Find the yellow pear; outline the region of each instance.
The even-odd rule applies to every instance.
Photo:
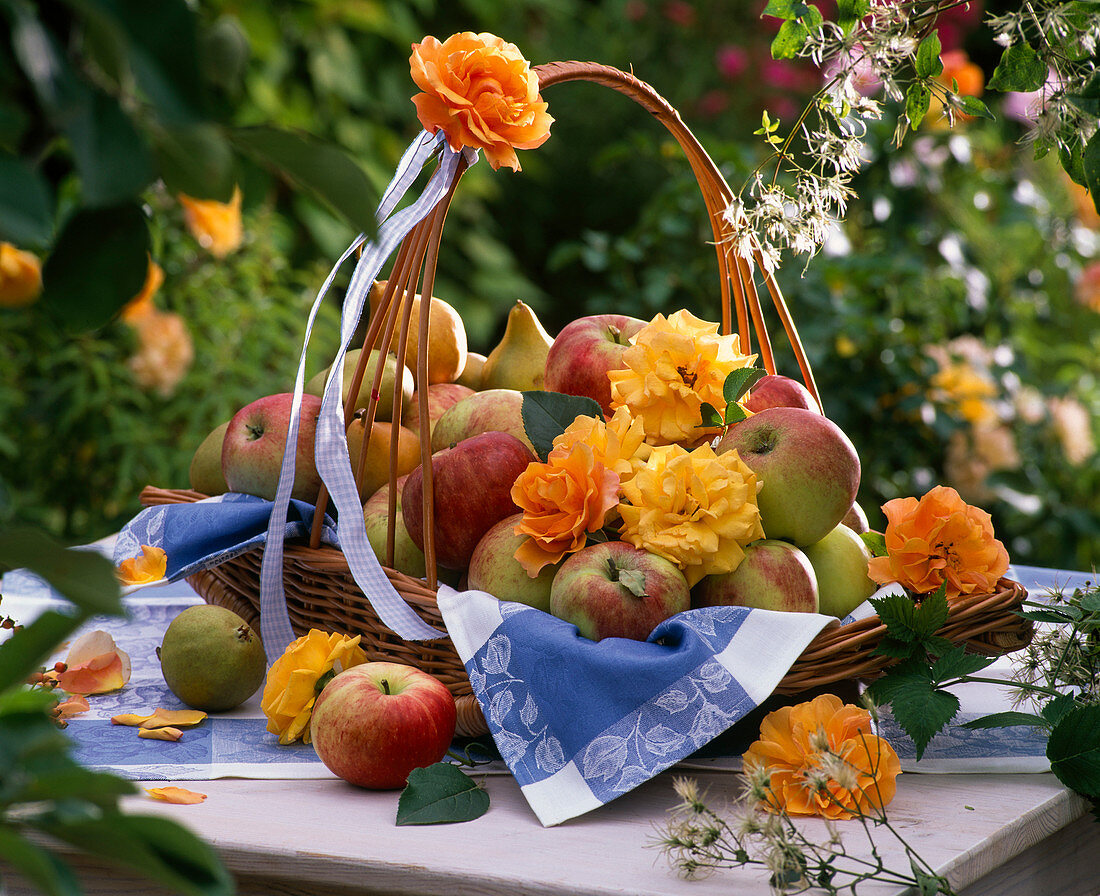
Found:
[[[392,420],[393,397],[398,371],[398,363],[395,355],[387,354],[384,359],[383,375],[381,379],[375,417],[379,422]],[[380,353],[373,349],[369,355],[363,378],[357,396],[355,408],[365,408],[368,404]],[[346,352],[343,363],[342,401],[346,402],[362,349],[353,349]],[[407,414],[414,390],[413,377],[409,369],[401,371],[402,413]],[[305,385],[303,392],[322,397],[331,365],[312,377]]]
[[[518,300],[510,311],[503,337],[487,356],[482,372],[480,389],[512,389],[518,391],[542,389],[546,360],[553,339],[546,331],[530,306]]]
[[[485,355],[472,351],[468,351],[466,363],[461,373],[455,382],[476,391],[480,391],[484,365],[487,359]]]
[[[429,308],[427,362],[427,383],[454,382],[462,372],[466,364],[468,349],[467,336],[463,321],[455,308],[440,298],[432,296]],[[410,319],[408,337],[403,357],[407,368],[417,377],[417,355],[419,340],[419,315],[422,296],[416,295],[413,300]],[[369,293],[369,301],[372,315],[377,314],[387,281],[375,281]],[[400,355],[397,349],[400,336],[401,313],[399,310],[389,350]],[[381,341],[380,337],[376,342],[376,347]]]
[[[372,424],[362,478],[359,488],[360,500],[364,502],[380,488],[389,482],[391,447],[394,431],[392,423],[377,421]],[[420,441],[415,433],[403,426],[397,426],[397,442],[396,475],[400,477],[409,473],[420,464]],[[353,475],[357,470],[363,442],[366,436],[365,419],[357,415],[350,423],[346,434]]]

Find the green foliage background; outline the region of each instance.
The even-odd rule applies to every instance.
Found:
[[[1088,569],[1100,558],[1100,474],[1095,457],[1073,465],[1054,434],[1049,400],[1068,396],[1084,404],[1095,441],[1100,410],[1098,314],[1073,298],[1080,271],[1097,253],[1097,232],[1082,225],[1056,162],[1035,162],[1019,143],[1025,129],[1000,113],[999,96],[989,93],[996,122],[973,121],[951,132],[926,125],[899,150],[891,145],[892,120],[875,129],[842,240],[810,262],[788,258],[780,275],[831,415],[854,440],[865,466],[860,500],[877,526],[881,503],[947,482],[947,444],[971,425],[929,391],[935,368],[925,348],[969,334],[990,349],[996,405],[1014,432],[1021,463],[988,477],[981,497],[1017,561]],[[195,344],[196,362],[168,398],[142,391],[125,366],[133,347],[128,328],[116,322],[77,338],[36,316],[5,313],[0,348],[0,477],[8,514],[43,524],[70,543],[110,533],[137,510],[136,496],[144,484],[185,485],[189,455],[203,435],[251,398],[291,387],[309,301],[355,230],[322,202],[252,163],[240,170],[247,202],[245,247],[221,262],[204,255],[183,228],[171,197],[154,192],[146,205],[155,236],[153,252],[168,274],[157,305],[184,315]],[[249,49],[237,77],[226,76],[219,95],[234,126],[266,124],[299,130],[347,150],[377,191],[385,185],[400,154],[419,128],[410,100],[409,45],[427,34],[488,30],[516,43],[533,62],[590,58],[636,72],[674,104],[736,189],[763,152],[752,136],[765,107],[787,124],[818,82],[798,66],[774,67],[767,53],[774,26],[758,19],[760,3],[547,0],[494,3],[483,0],[315,0],[311,2],[206,0],[198,14],[226,43],[243,36]],[[683,306],[713,320],[717,314],[717,285],[702,203],[686,164],[658,125],[628,100],[594,85],[569,83],[546,93],[556,122],[544,147],[522,154],[520,175],[479,164],[465,178],[448,220],[436,293],[460,308],[474,350],[488,352],[502,331],[506,310],[518,297],[535,307],[551,334],[577,315],[614,310],[645,318]],[[989,75],[997,60],[975,15],[962,26],[964,45]],[[324,365],[336,338],[336,300],[315,337],[308,374]],[[1023,389],[1038,392],[1044,410],[1026,422],[1012,407]]]

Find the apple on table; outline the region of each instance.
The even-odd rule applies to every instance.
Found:
[[[317,755],[328,769],[347,782],[364,788],[381,790],[403,788],[413,769],[432,765],[445,757],[454,738],[457,714],[453,696],[437,678],[413,666],[389,662],[369,662],[341,671],[324,687],[313,708],[310,726],[311,739]]]
[[[612,415],[609,371],[623,368],[622,356],[630,344],[630,339],[646,325],[645,321],[622,314],[600,314],[577,318],[565,326],[554,339],[546,358],[544,385],[545,390],[592,398],[597,402],[607,417]]]
[[[805,553],[790,542],[774,539],[760,539],[745,546],[745,556],[734,571],[706,576],[697,583],[692,592],[692,607],[737,606],[777,611],[819,613],[819,585],[813,566]]]
[[[610,541],[588,545],[570,556],[562,563],[553,580],[550,597],[550,613],[575,625],[581,636],[596,641],[611,637],[645,641],[657,625],[674,615],[690,608],[690,590],[683,572],[669,560],[621,541]]]
[[[275,498],[281,473],[283,455],[290,427],[293,393],[279,393],[257,399],[240,409],[230,421],[224,436],[221,455],[222,471],[229,491],[254,495],[270,500]],[[302,394],[292,498],[308,502],[316,501],[322,483],[315,464],[314,447],[317,420],[323,400],[318,396]]]

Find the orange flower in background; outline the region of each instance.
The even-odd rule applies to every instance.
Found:
[[[89,695],[106,693],[121,689],[130,681],[131,665],[129,656],[117,647],[112,636],[105,631],[97,630],[81,636],[72,645],[65,663],[66,669],[58,676],[58,687],[71,694]]]
[[[178,198],[184,210],[185,225],[202,247],[218,258],[224,257],[239,248],[243,239],[243,229],[241,217],[242,194],[236,186],[229,202],[196,199],[181,193]]]
[[[422,92],[413,97],[419,119],[425,130],[433,134],[442,129],[452,149],[457,151],[466,146],[483,150],[492,167],[498,170],[502,165],[519,172],[520,166],[515,149],[537,149],[548,137],[552,119],[539,93],[538,78],[516,46],[488,33],[461,32],[441,43],[430,35],[412,46],[410,61],[412,79]]]
[[[743,767],[748,774],[763,769],[770,775],[768,796],[764,808],[793,815],[811,815],[834,819],[847,819],[881,809],[892,800],[896,792],[896,777],[901,771],[899,759],[889,743],[872,733],[870,712],[859,707],[845,704],[833,694],[822,694],[811,701],[773,711],[762,721],[759,738],[743,755]]]
[[[936,80],[952,91],[957,82],[957,95],[981,97],[984,87],[984,74],[980,66],[972,62],[964,50],[956,49],[942,52],[940,58],[943,65],[943,70]],[[946,120],[940,116],[944,106],[938,96],[934,95],[930,98],[929,111],[925,120],[930,122],[933,126],[943,126]],[[956,109],[954,113],[960,121],[970,121],[973,117]]]
[[[1000,416],[992,400],[997,396],[997,387],[988,374],[976,368],[966,361],[944,362],[940,370],[931,376],[929,397],[945,405],[949,411],[976,426],[988,426],[997,423]]]
[[[149,256],[148,261],[146,278],[140,292],[122,309],[121,316],[122,320],[131,323],[148,314],[154,312],[153,298],[163,284],[164,280],[164,270]]]
[[[618,505],[623,522],[621,537],[623,541],[666,558],[682,569],[689,584],[693,586],[706,575],[734,571],[744,557],[744,545],[763,536],[757,503],[757,481],[754,473],[734,451],[716,454],[707,443],[690,452],[678,445],[656,446],[646,463],[637,467],[635,475],[622,485],[623,497],[629,502]]]
[[[1079,304],[1095,312],[1100,313],[1100,261],[1094,261],[1083,268],[1075,284],[1075,297]]]
[[[152,309],[130,322],[138,339],[138,350],[129,360],[129,365],[139,385],[166,397],[171,395],[188,370],[194,358],[194,348],[188,328],[182,317],[175,313]]]
[[[581,440],[552,450],[546,463],[532,462],[514,483],[511,492],[512,500],[524,511],[521,520],[514,528],[515,535],[529,535],[514,555],[531,577],[536,577],[541,569],[584,547],[589,533],[603,528],[609,512],[619,504],[620,482],[618,474],[598,460],[591,446]]]
[[[995,538],[990,515],[979,508],[966,504],[955,489],[938,485],[919,500],[912,497],[890,500],[882,508],[888,520],[885,535],[887,556],[873,558],[869,564],[869,576],[880,585],[896,582],[916,594],[930,594],[946,583],[945,594],[949,600],[964,594],[992,591],[1008,569],[1009,557],[1003,544]]]
[[[667,317],[660,313],[631,339],[631,346],[622,355],[623,368],[609,372],[613,409],[627,407],[632,415],[642,418],[648,441],[665,444],[693,440],[703,435],[701,405],[705,402],[720,410],[726,406],[722,387],[731,370],[752,366],[757,356],[741,354],[738,335],[718,335],[719,324],[702,321],[684,309]]]
[[[142,556],[125,559],[117,566],[116,575],[122,585],[128,586],[149,584],[165,578],[167,561],[166,553],[162,548],[146,545],[141,545]]]
[[[311,741],[309,728],[313,707],[320,690],[330,677],[330,673],[336,673],[366,662],[366,654],[359,645],[360,636],[351,637],[312,629],[305,635],[291,643],[283,654],[268,670],[261,701],[261,708],[268,720],[267,731],[278,735],[279,743],[285,745],[301,740],[306,744]]]
[[[7,242],[0,242],[0,307],[19,308],[29,306],[38,298],[42,290],[41,262],[34,254],[20,249]]]

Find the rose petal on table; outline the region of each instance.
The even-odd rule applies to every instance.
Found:
[[[141,727],[138,731],[139,738],[178,742],[182,736],[182,732],[179,728],[171,727],[147,728]]]
[[[167,561],[165,552],[162,548],[146,545],[141,545],[142,555],[138,557],[123,560],[117,567],[116,574],[121,584],[128,586],[149,584],[165,578]]]
[[[205,794],[173,786],[155,788],[146,788],[146,792],[154,799],[175,804],[187,805],[201,803],[207,798]]]
[[[129,713],[114,716],[110,719],[113,725],[135,726],[139,726],[153,716],[150,714],[145,715]]]
[[[83,695],[76,694],[59,703],[56,708],[58,715],[61,719],[66,719],[78,714],[89,711],[90,707],[88,701]]]
[[[58,684],[61,689],[74,694],[101,694],[119,690],[129,682],[131,674],[131,666],[129,656],[114,646],[113,640],[107,635],[111,646],[109,650],[97,654],[87,659],[72,659],[72,653],[77,653],[76,644],[66,663],[66,670],[58,675]],[[85,655],[82,651],[79,656]]]
[[[196,710],[179,710],[171,711],[157,708],[152,715],[147,717],[139,724],[142,729],[152,729],[168,727],[187,728],[197,726],[207,718],[207,713]]]

